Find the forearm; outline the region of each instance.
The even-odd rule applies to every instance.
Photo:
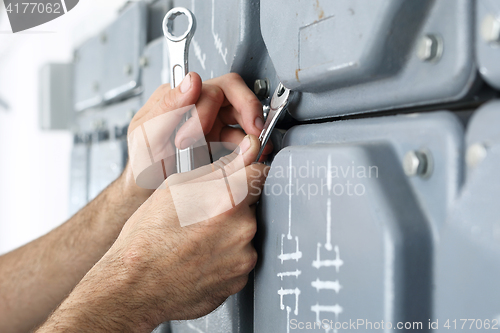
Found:
[[[42,322],[70,292],[95,263],[100,259],[113,243],[127,220],[145,199],[145,193],[140,191],[130,192],[130,186],[126,186],[126,178],[122,176],[107,188],[95,199],[65,223],[44,236],[20,248],[0,257],[0,332],[26,332]]]

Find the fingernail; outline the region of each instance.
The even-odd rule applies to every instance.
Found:
[[[260,130],[262,130],[264,127],[264,123],[262,118],[261,117],[257,117],[255,120],[255,126]]]
[[[181,142],[180,149],[185,149],[195,144],[196,141],[192,138],[186,138]]]
[[[240,144],[239,149],[240,147],[240,153],[243,154],[250,148],[251,144],[251,142],[249,136],[246,136]]]
[[[190,89],[191,85],[191,76],[189,73],[183,80],[181,83],[180,88],[181,93],[185,93]]]

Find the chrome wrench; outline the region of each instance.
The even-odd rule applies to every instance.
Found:
[[[188,54],[190,42],[196,30],[196,21],[194,16],[188,9],[181,7],[175,7],[166,14],[163,21],[163,30],[168,48],[169,60],[170,79],[172,88],[178,87],[188,72]],[[185,149],[180,149],[176,148],[176,156],[177,172],[179,173],[192,170],[194,164],[193,157],[193,148],[189,147]],[[184,14],[188,19],[188,28],[181,36],[173,36],[173,23],[176,17]],[[188,120],[191,112],[187,112],[177,127],[177,130]]]
[[[261,145],[256,161],[258,162],[269,139],[273,130],[288,104],[291,91],[280,83],[279,84],[273,95],[270,103],[270,107],[268,115],[263,129],[259,137]]]

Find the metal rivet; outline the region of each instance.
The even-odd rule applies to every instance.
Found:
[[[268,97],[269,97],[269,81],[266,79],[259,79],[254,82],[254,91],[258,98],[260,99],[264,99]]]
[[[432,158],[429,152],[424,150],[416,151],[411,150],[404,156],[403,163],[403,168],[405,173],[408,177],[419,176],[423,178],[427,178],[431,175],[432,171]]]
[[[141,57],[139,61],[139,64],[141,68],[144,68],[148,66],[149,62],[148,58],[146,57]]]
[[[133,69],[132,65],[128,64],[124,66],[124,73],[127,75],[131,75],[133,71]]]
[[[487,155],[487,149],[485,145],[481,143],[477,143],[468,147],[466,154],[466,162],[468,166],[468,167],[473,168],[477,167],[486,157]]]
[[[126,119],[127,121],[131,121],[133,118],[136,112],[135,110],[131,109],[132,110],[127,111],[126,115]]]
[[[428,35],[423,36],[418,43],[417,55],[420,60],[428,62],[434,61],[438,61],[441,57],[443,52],[443,41],[440,36],[431,34],[426,34]]]
[[[483,19],[481,27],[481,35],[484,41],[488,43],[495,44],[500,44],[500,17],[496,17],[490,14]]]

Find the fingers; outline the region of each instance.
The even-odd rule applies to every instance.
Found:
[[[248,135],[241,141],[239,146],[232,153],[221,158],[213,163],[185,173],[177,174],[168,177],[167,182],[169,186],[173,186],[182,183],[194,182],[199,183],[220,179],[227,177],[244,168],[254,162],[258,153],[260,146],[259,140],[254,135]]]
[[[178,148],[184,149],[190,146],[188,145],[183,147],[182,142],[194,141],[195,142],[202,138],[204,134],[209,133],[212,129],[221,107],[225,99],[222,89],[215,85],[205,83],[202,87],[201,95],[196,105],[196,112],[192,113],[192,117],[181,127],[177,133],[175,143]],[[201,124],[202,131],[199,130]]]
[[[206,83],[218,86],[222,91],[225,97],[224,103],[221,106],[226,106],[233,105],[229,110],[233,117],[233,120],[237,120],[247,134],[259,135],[264,125],[263,116],[262,105],[254,94],[239,75],[235,73],[231,73],[208,81]],[[225,115],[229,119],[230,115]]]
[[[200,77],[197,73],[191,72],[184,79],[179,86],[173,89],[169,89],[168,86],[164,85],[157,89],[148,102],[135,116],[129,128],[129,133],[145,122],[158,116],[196,103],[200,96],[202,86],[202,82]]]

